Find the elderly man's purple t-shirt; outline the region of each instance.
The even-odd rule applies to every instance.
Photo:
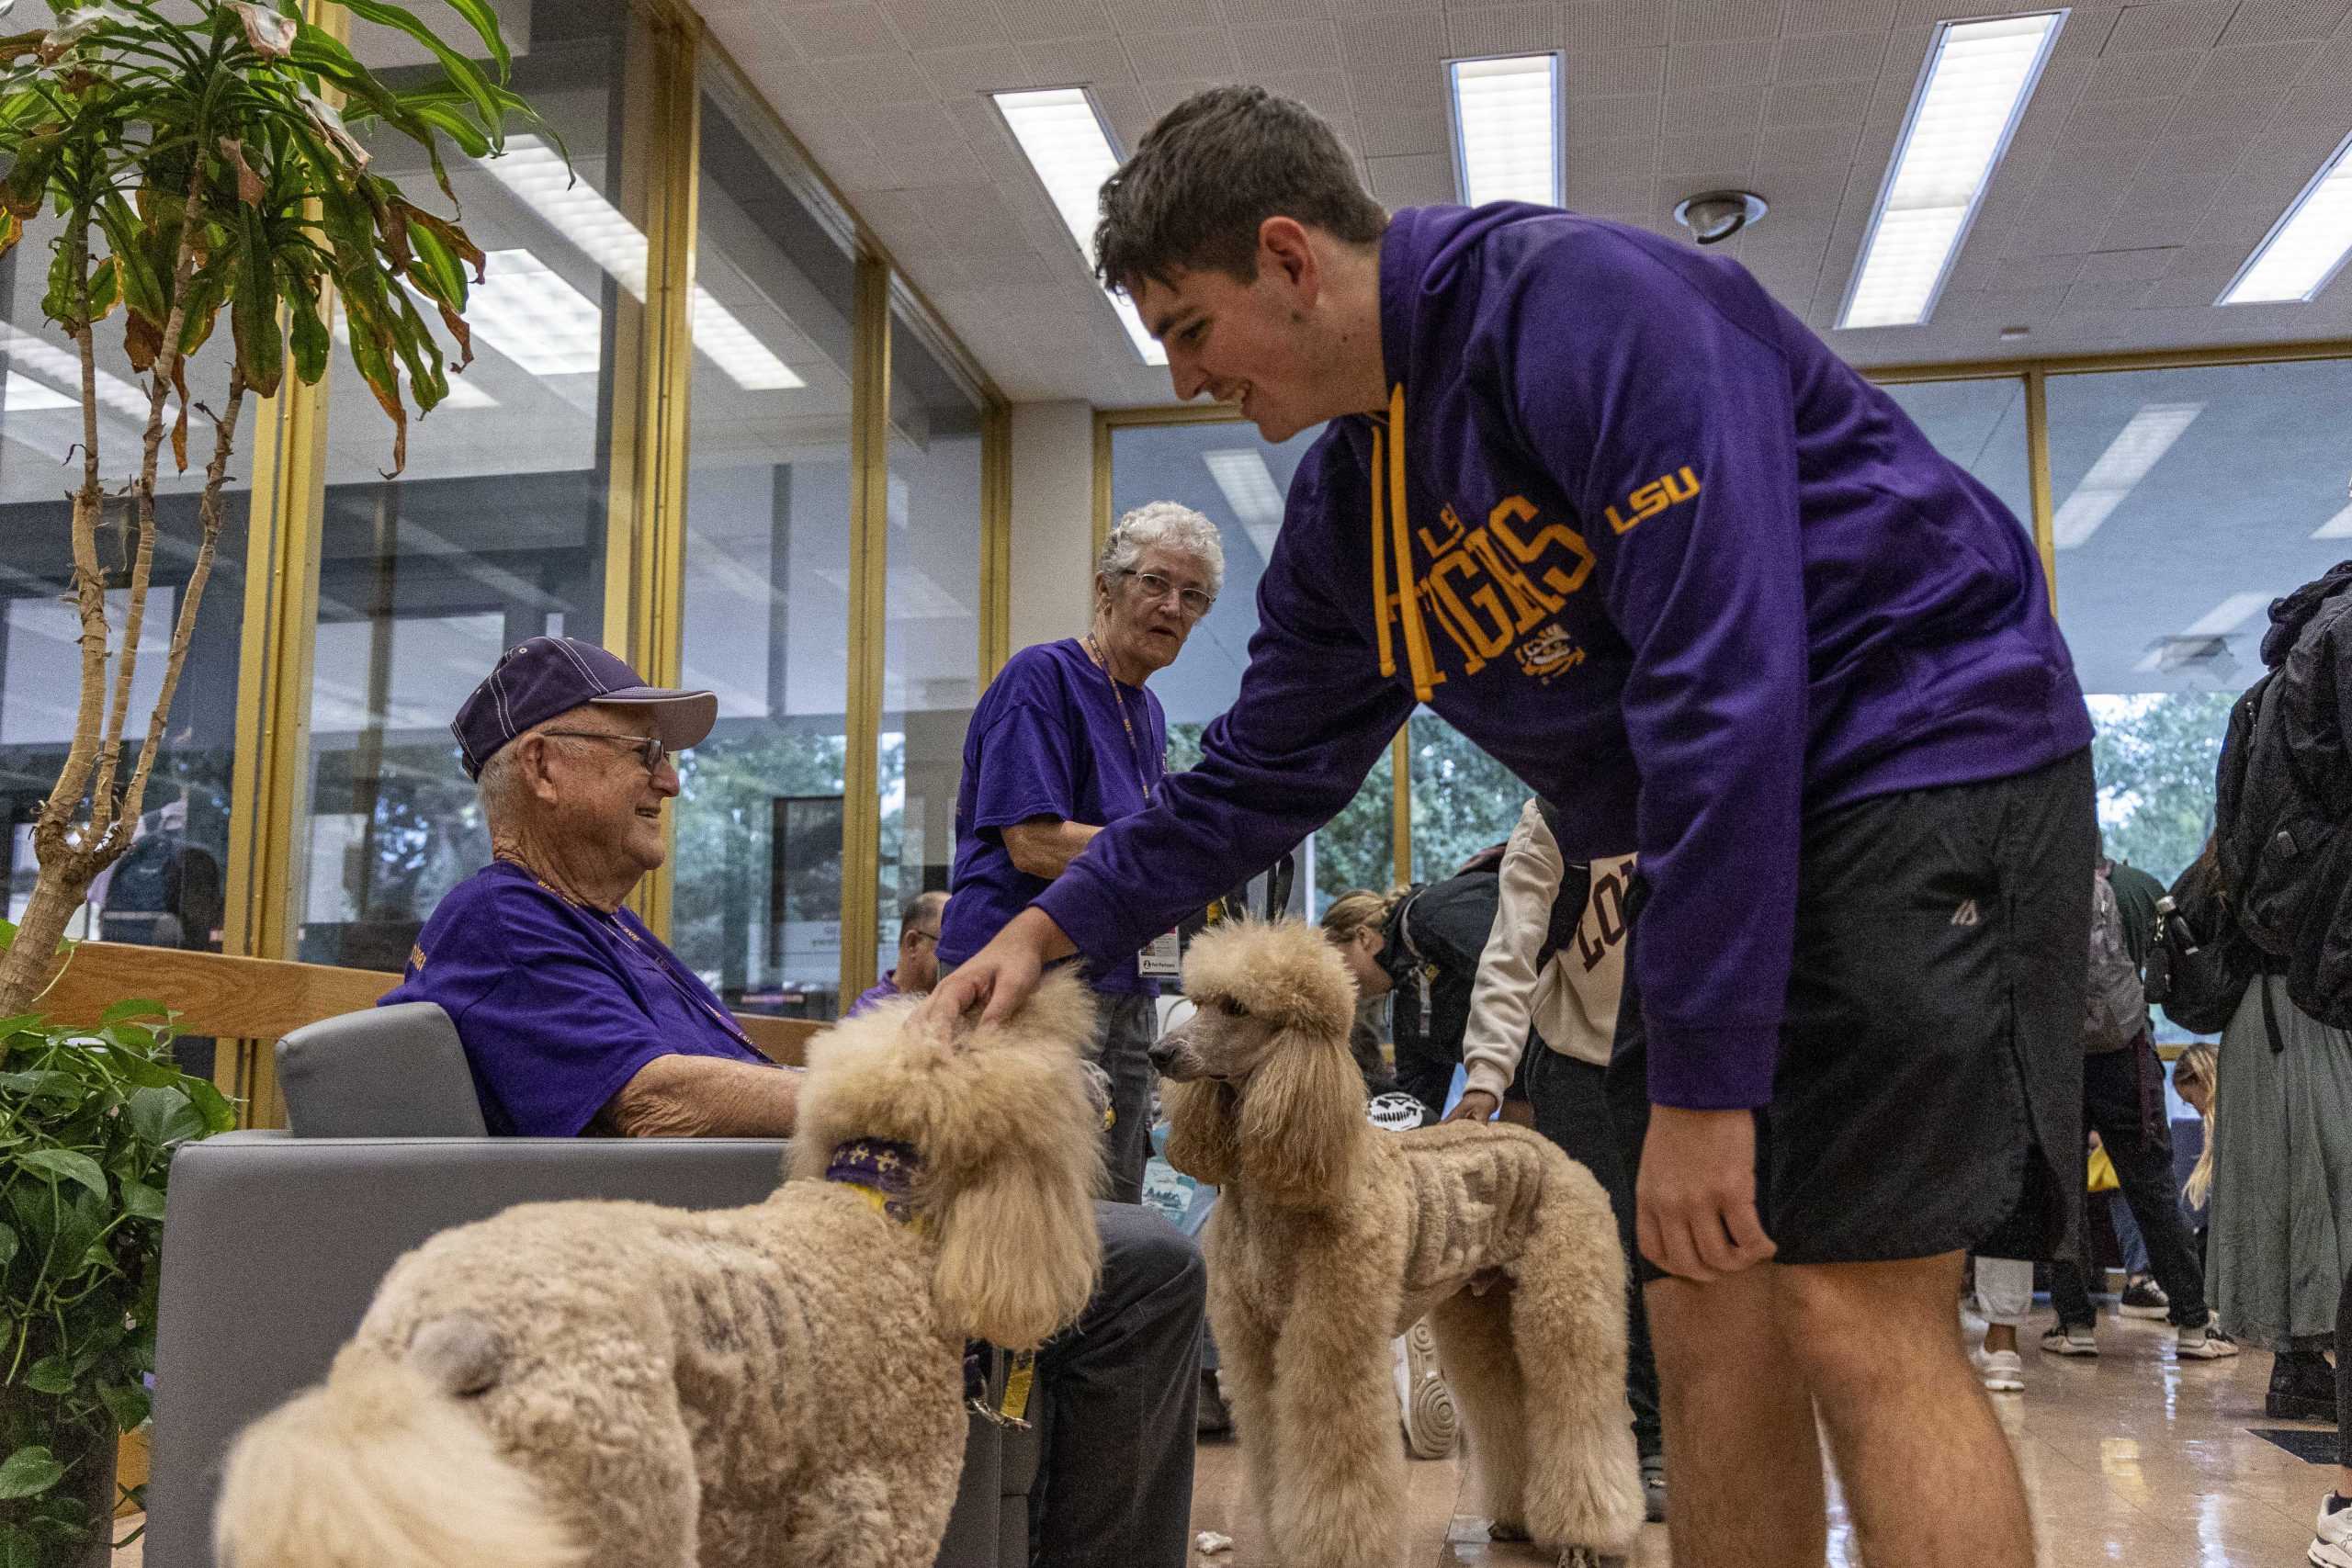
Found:
[[[703,1055],[771,1065],[742,1035],[718,998],[626,908],[612,916],[570,903],[518,866],[499,861],[450,890],[425,925],[401,983],[379,1003],[436,1002],[450,1015],[464,1046],[488,1127],[493,1134],[576,1136],[641,1067],[662,1055]]]
[[[1016,868],[1001,840],[1002,828],[1041,817],[1100,827],[1139,811],[1146,806],[1146,780],[1155,790],[1165,773],[1166,722],[1159,702],[1146,689],[1122,685],[1115,699],[1112,681],[1074,638],[1023,649],[1012,657],[982,696],[967,727],[956,806],[957,849],[938,949],[943,966],[967,961],[1050,884]],[[1157,982],[1140,977],[1132,952],[1097,955],[1089,969],[1095,988],[1104,993],[1158,995]],[[1121,703],[1135,732],[1132,745],[1121,716]]]

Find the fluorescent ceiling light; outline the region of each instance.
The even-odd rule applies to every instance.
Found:
[[[44,338],[0,324],[0,353],[59,387],[80,388],[81,367],[79,357]],[[143,425],[150,414],[150,397],[130,383],[102,368],[95,371],[95,384],[100,404]],[[78,407],[78,395],[73,401]]]
[[[2352,506],[2347,506],[2337,513],[2311,536],[2313,539],[2352,538]]]
[[[2269,605],[2274,596],[2266,593],[2241,592],[2229,596],[2206,615],[2184,629],[2184,637],[2221,637],[2235,631],[2248,619]]]
[[[1449,62],[1448,69],[1456,190],[1464,204],[1476,206],[1503,199],[1557,206],[1564,202],[1558,55],[1544,53]]]
[[[1091,272],[1096,259],[1093,237],[1098,218],[1100,187],[1116,170],[1119,160],[1106,128],[1089,94],[1081,87],[991,93],[995,103]],[[1147,364],[1167,365],[1166,352],[1142,322],[1132,301],[1120,292],[1106,291],[1129,337]]]
[[[1253,448],[1227,448],[1204,451],[1201,457],[1234,513],[1259,549],[1261,559],[1270,559],[1283,512],[1284,502],[1261,453]]]
[[[1875,210],[1859,265],[1838,323],[1840,329],[1909,324],[1926,321],[2067,13],[2055,11],[2034,16],[1940,25],[1936,35]]]
[[[2053,545],[2061,550],[2079,547],[2117,508],[2202,411],[2203,403],[2143,404],[2060,508],[2053,521]]]
[[[593,187],[577,181],[565,160],[537,137],[526,134],[509,139],[504,155],[478,160],[503,186],[548,221],[641,302],[647,298],[647,243],[643,233]],[[692,295],[693,335],[696,349],[707,355],[743,389],[755,391],[796,389],[807,385],[752,330],[698,284]]]
[[[2339,146],[2270,231],[2216,303],[2223,304],[2310,300],[2324,288],[2352,251],[2352,160],[2346,157],[2352,138]]]
[[[547,376],[594,373],[600,366],[603,332],[601,310],[531,252],[518,248],[488,253],[483,280],[470,286],[466,314],[473,333],[531,375]]]
[[[0,405],[8,412],[21,412],[79,407],[79,399],[66,395],[11,367],[6,372],[5,389],[0,389]]]

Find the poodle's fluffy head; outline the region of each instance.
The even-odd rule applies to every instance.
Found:
[[[926,1018],[914,999],[891,1001],[837,1025],[812,1043],[792,1149],[792,1178],[821,1179],[838,1145],[863,1137],[911,1144],[922,1160],[913,1199],[940,1250],[933,1292],[949,1331],[1014,1348],[1033,1346],[1075,1318],[1093,1292],[1101,1257],[1091,1201],[1102,1178],[1101,1115],[1081,1064],[1096,1032],[1093,999],[1074,973],[1048,977],[1019,1012],[998,1026]]]
[[[1288,921],[1239,921],[1212,928],[1194,940],[1182,968],[1183,990],[1196,1009],[1193,1017],[1164,1034],[1150,1055],[1165,1078],[1171,1125],[1167,1155],[1177,1168],[1205,1183],[1236,1184],[1275,1201],[1310,1206],[1336,1201],[1346,1191],[1365,1132],[1363,1083],[1347,1044],[1355,1005],[1354,987],[1338,953],[1315,925]]]

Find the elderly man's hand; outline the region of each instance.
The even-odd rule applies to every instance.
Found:
[[[1066,934],[1042,911],[1031,907],[1015,917],[978,953],[942,978],[920,1010],[924,1020],[950,1025],[974,1006],[984,1006],[983,1021],[999,1022],[1013,1014],[1036,989],[1045,964],[1076,952]]]

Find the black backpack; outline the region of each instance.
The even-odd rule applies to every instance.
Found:
[[[2158,913],[2156,939],[2151,943],[2145,975],[2146,999],[2163,1007],[2169,1020],[2196,1034],[2218,1034],[2230,1023],[2259,964],[2259,954],[2238,930],[2222,887],[2219,865],[2211,853],[2202,854],[2177,878]]]

